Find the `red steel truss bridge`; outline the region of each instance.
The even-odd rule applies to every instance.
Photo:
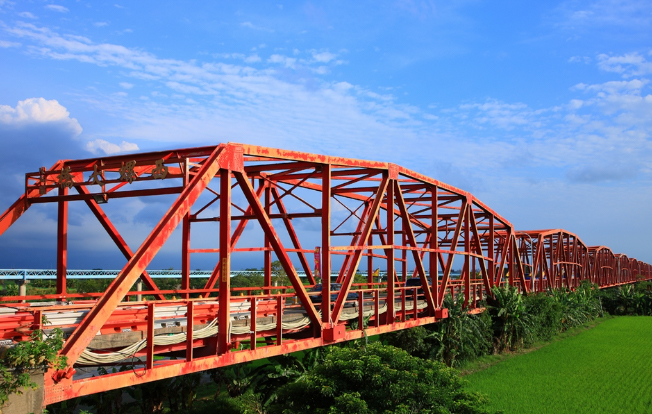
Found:
[[[442,300],[448,293],[471,309],[497,285],[508,283],[524,293],[575,287],[586,280],[603,288],[652,279],[652,266],[601,246],[588,246],[576,235],[561,229],[516,232],[512,224],[471,194],[395,164],[328,156],[233,143],[214,146],[78,160],[63,160],[26,176],[25,192],[0,218],[0,236],[35,203],[54,203],[58,208],[56,294],[0,297],[0,340],[25,341],[33,330],[63,328],[67,338],[61,353],[67,357],[68,368],[44,373],[44,405],[71,398],[349,340],[367,336],[433,323],[448,316]],[[68,210],[70,202],[85,203],[127,260],[105,292],[75,293],[67,290]],[[140,246],[129,247],[101,206],[105,203],[119,203],[121,198],[172,195],[177,197]],[[181,228],[181,270],[178,290],[161,290],[146,269],[176,228]],[[230,287],[233,255],[257,255],[264,266],[262,286],[243,288]],[[191,258],[210,253],[216,262],[203,287],[191,286]],[[127,371],[89,378],[82,368],[121,365],[134,366]],[[278,259],[289,281],[287,286],[273,286],[272,259]],[[203,226],[211,226],[213,238],[190,238]],[[140,279],[144,285],[143,291],[133,288]],[[378,281],[379,268],[387,276]],[[43,315],[51,324],[42,326]],[[462,272],[452,272],[454,263]]]

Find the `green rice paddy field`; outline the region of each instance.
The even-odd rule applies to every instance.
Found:
[[[470,388],[488,395],[493,409],[502,410],[507,414],[518,413],[652,413],[652,317],[635,316],[613,318],[577,335],[548,345],[535,351],[508,359],[484,370],[466,376]]]

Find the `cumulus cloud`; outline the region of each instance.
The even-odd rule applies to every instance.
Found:
[[[60,123],[66,126],[71,132],[74,137],[81,133],[82,129],[77,120],[69,117],[69,113],[66,108],[59,104],[58,100],[47,100],[43,98],[31,98],[23,101],[19,101],[15,108],[7,105],[0,105],[0,123],[7,125],[20,126],[24,126],[35,123],[39,124],[50,123]]]
[[[0,105],[0,150],[5,160],[0,166],[0,174],[12,179],[0,181],[0,201],[4,203],[6,196],[14,200],[24,186],[24,173],[37,170],[42,166],[50,166],[59,159],[81,158],[89,154],[83,149],[78,136],[82,133],[82,128],[77,120],[71,117],[67,109],[56,100],[47,100],[43,98],[31,98],[19,102],[15,107],[7,105]]]
[[[121,144],[115,144],[102,139],[94,139],[96,140],[90,141],[86,144],[86,149],[87,149],[94,154],[98,154],[100,150],[107,155],[111,155],[123,152],[131,152],[138,151],[139,149],[138,145],[134,143],[130,143],[122,140]]]

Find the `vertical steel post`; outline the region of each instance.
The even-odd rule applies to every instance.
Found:
[[[222,265],[219,286],[219,305],[218,328],[218,345],[217,350],[218,354],[228,353],[230,324],[230,266],[231,244],[231,171],[227,169],[221,169],[219,174],[220,178],[220,219],[219,252],[221,267]]]
[[[401,279],[404,284],[407,279],[407,250],[402,249],[401,253],[402,263],[401,262],[402,268],[402,275]],[[407,230],[405,227],[405,221],[403,221],[401,225],[402,239],[402,246],[407,246]],[[399,192],[400,190],[394,190]],[[417,248],[416,244],[414,247]]]
[[[490,285],[492,289],[495,285],[496,258],[495,255],[495,236],[494,219],[494,215],[490,213],[489,218],[489,230],[488,253],[489,257],[492,259],[491,266],[489,269],[489,273]],[[488,291],[490,292],[486,292],[488,296],[493,296],[493,291]]]
[[[182,278],[181,283],[181,289],[186,290],[190,289],[190,256],[189,252],[190,248],[190,212],[183,216],[182,229],[182,255],[181,274]],[[190,296],[189,292],[185,292],[181,294],[182,298],[188,299]]]
[[[431,197],[431,224],[430,235],[431,249],[435,250],[439,250],[438,241],[438,201],[437,186],[430,187]],[[429,253],[429,258],[430,262],[429,271],[432,282],[432,292],[435,303],[437,309],[441,307],[441,302],[439,298],[439,283],[440,285],[438,274],[438,252],[434,251]]]
[[[386,278],[387,282],[387,296],[386,300],[387,308],[387,314],[386,318],[388,324],[394,323],[395,317],[395,293],[394,289],[395,283],[395,265],[394,246],[395,242],[394,225],[394,180],[389,178],[386,193],[386,214],[386,219],[387,243],[390,247],[386,250],[387,262],[387,274]]]
[[[186,334],[186,361],[189,362],[193,360],[193,338],[194,334],[193,330],[194,320],[194,302],[190,301],[187,304],[187,311],[186,315],[187,319]]]
[[[149,370],[153,368],[154,364],[154,333],[155,311],[155,307],[154,303],[148,303],[147,329],[147,338],[146,361],[146,369]]]
[[[182,229],[182,261],[181,270],[182,276],[181,287],[184,291],[190,289],[190,252],[189,254],[190,246],[190,220],[191,212],[190,210],[183,216]],[[184,173],[183,186],[186,187],[190,181],[189,174],[189,163],[187,159],[184,165]],[[182,298],[188,299],[190,296],[189,292],[181,295]]]
[[[368,255],[367,260],[367,282],[372,284],[373,280],[373,252],[372,248],[367,250]],[[368,242],[368,246],[373,246],[373,230],[369,237]]]
[[[256,297],[254,296],[250,298],[251,307],[250,308],[250,335],[251,333],[250,342],[250,349],[255,351],[256,347],[256,332],[257,328],[256,323],[257,316],[256,301]]]
[[[264,245],[265,249],[264,254],[264,286],[268,288],[272,286],[271,275],[271,264],[272,250],[271,243],[267,234],[265,232],[264,239]],[[264,197],[265,213],[269,216],[271,212],[271,190],[268,183],[265,183],[264,193]],[[265,293],[269,293],[272,291],[268,289]]]
[[[554,256],[554,236],[550,234],[549,238],[550,244],[550,256],[549,260],[550,264],[549,268],[548,283],[551,288],[556,288],[556,272]]]
[[[277,310],[276,317],[277,321],[276,332],[276,345],[281,347],[282,343],[282,325],[283,313],[284,297],[280,293],[277,297]]]
[[[68,220],[68,202],[64,200],[59,200],[58,205],[57,240],[57,294],[66,295],[67,269],[67,242]],[[68,187],[63,187],[59,189],[59,195],[64,196],[68,195]]]
[[[322,166],[322,201],[321,224],[322,228],[321,255],[322,297],[322,301],[321,306],[323,327],[331,321],[330,285],[331,277],[331,256],[330,252],[331,242],[330,236],[331,228],[331,165],[327,164]]]
[[[508,282],[510,286],[514,286],[514,269],[515,255],[517,254],[515,250],[516,245],[515,244],[514,232],[512,228],[510,228],[506,239],[505,243],[508,253],[508,274],[509,272]]]
[[[470,228],[470,222],[473,218],[473,205],[471,200],[467,198],[467,214],[464,215],[464,252],[465,250],[463,273],[462,277],[464,281],[464,308],[468,307],[469,303],[471,286],[470,284],[471,280],[470,255],[471,251]]]

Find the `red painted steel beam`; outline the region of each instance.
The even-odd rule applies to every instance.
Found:
[[[68,255],[68,202],[63,200],[58,202],[57,240],[57,288],[56,293],[62,295],[66,295],[66,287]],[[68,192],[68,187],[63,187],[59,189],[59,194],[65,196]]]
[[[230,263],[231,247],[231,171],[227,169],[221,169],[219,173],[220,177],[220,221],[219,236],[221,277],[219,279],[219,301],[217,354],[224,354],[229,352],[230,334],[230,306],[231,302],[230,281],[230,274],[231,262]]]

